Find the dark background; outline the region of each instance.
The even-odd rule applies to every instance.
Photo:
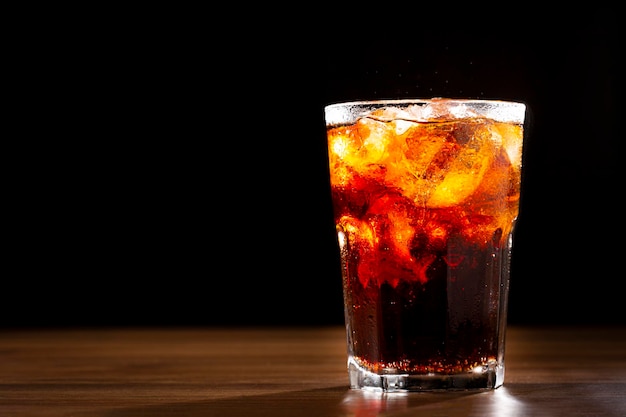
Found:
[[[517,324],[597,324],[626,323],[623,290],[624,275],[623,174],[617,163],[625,147],[617,94],[622,89],[622,45],[617,8],[568,9],[568,15],[528,9],[491,14],[438,12],[384,13],[362,8],[358,14],[310,10],[303,6],[301,11],[252,21],[231,15],[216,33],[212,27],[225,16],[197,15],[192,11],[137,12],[95,22],[87,20],[34,39],[23,74],[19,142],[24,152],[16,156],[17,172],[9,178],[8,249],[3,277],[0,324],[4,327],[143,325],[310,325],[343,323],[341,289],[327,175],[323,105],[354,99],[456,97],[517,100],[528,104],[522,206],[514,241],[509,322]]]

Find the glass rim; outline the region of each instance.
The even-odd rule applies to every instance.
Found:
[[[449,104],[462,107],[461,111],[450,113],[452,119],[457,119],[473,117],[480,117],[492,119],[495,121],[520,124],[524,123],[527,105],[521,101],[497,99],[449,98],[443,97],[435,97],[431,98],[414,98],[359,100],[334,102],[324,106],[326,126],[338,126],[350,123],[374,110],[389,106],[396,106],[407,107],[411,105],[424,107],[433,104]],[[435,121],[442,118],[426,117],[422,118],[416,117],[414,121],[418,122]]]

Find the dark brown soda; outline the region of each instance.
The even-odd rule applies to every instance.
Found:
[[[353,345],[353,356],[371,371],[384,373],[386,368],[415,373],[454,373],[464,371],[497,358],[497,346],[500,285],[489,281],[501,279],[499,272],[506,260],[500,228],[493,232],[493,239],[484,246],[453,237],[438,249],[421,247],[418,238],[413,249],[418,256],[430,260],[422,272],[426,277],[418,278],[416,272],[397,263],[384,247],[377,254],[369,254],[366,267],[358,254],[363,252],[354,247],[342,251],[342,263],[344,270],[344,293],[350,309],[346,311],[346,321],[353,340],[360,341]],[[433,209],[441,220],[452,221],[459,216],[448,210]],[[350,203],[350,197],[335,195],[335,201]],[[364,280],[362,274],[373,274],[377,279]],[[334,208],[339,213],[345,211],[345,206]],[[348,245],[360,245],[357,241]],[[494,287],[496,291],[484,291]]]
[[[349,173],[343,183],[332,183],[334,210],[340,244],[347,327],[352,355],[359,365],[375,373],[406,372],[413,374],[450,374],[468,371],[497,361],[502,319],[507,307],[500,294],[508,285],[510,239],[517,212],[519,180],[503,150],[486,167],[483,178],[472,194],[460,203],[444,207],[430,207],[406,196],[397,188],[382,180],[384,173],[371,168],[366,176],[340,167],[337,172]]]

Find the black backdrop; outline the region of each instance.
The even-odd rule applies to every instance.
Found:
[[[519,324],[596,324],[626,322],[623,310],[623,175],[617,165],[624,148],[617,94],[624,78],[617,65],[623,59],[616,9],[586,9],[564,16],[529,10],[490,16],[428,19],[414,14],[387,19],[386,27],[373,23],[382,16],[316,13],[303,25],[302,13],[213,32],[208,21],[183,11],[168,25],[148,19],[126,21],[123,29],[84,37],[74,31],[62,35],[64,42],[42,41],[36,63],[45,65],[25,74],[31,84],[21,140],[25,145],[15,180],[15,195],[4,200],[14,209],[8,220],[12,230],[4,273],[0,324],[5,327],[135,325],[271,325],[343,323],[341,288],[329,197],[322,106],[333,102],[357,99],[424,97],[498,98],[523,101],[529,106],[521,215],[515,236],[509,322]]]

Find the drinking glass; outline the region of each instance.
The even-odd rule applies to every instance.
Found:
[[[486,390],[503,385],[505,370],[505,339],[513,232],[518,214],[520,193],[525,104],[513,101],[434,98],[344,102],[325,106],[331,190],[342,277],[347,345],[347,363],[350,387],[385,391]]]

